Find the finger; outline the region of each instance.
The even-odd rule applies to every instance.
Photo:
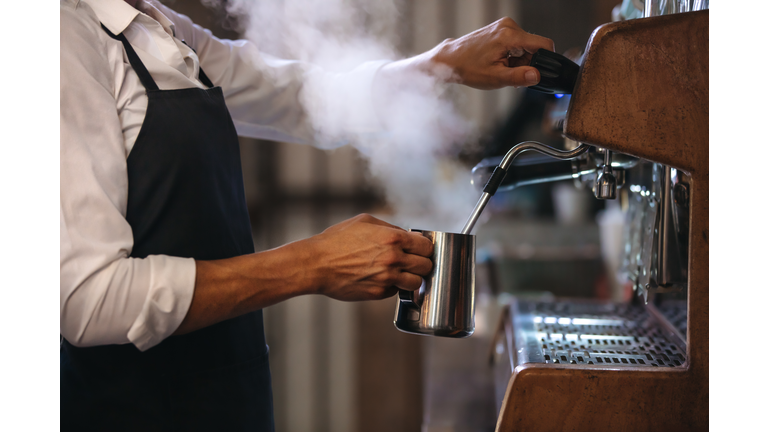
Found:
[[[407,255],[403,260],[402,269],[407,272],[416,274],[422,276],[428,275],[432,268],[433,263],[431,259],[416,255]]]
[[[518,87],[523,86],[531,86],[539,83],[540,79],[540,73],[536,68],[528,66],[521,66],[517,67],[511,68],[504,67],[496,69],[499,81],[504,85],[509,86],[514,86]]]
[[[509,49],[508,49],[506,53],[507,57],[519,57],[523,56],[526,52],[522,47],[513,47]]]
[[[405,272],[401,272],[397,279],[395,284],[398,288],[410,291],[414,291],[420,288],[422,281],[422,277],[411,273]]]
[[[421,233],[415,232],[408,232],[406,236],[403,237],[402,248],[404,252],[417,255],[424,257],[430,257],[433,252],[433,245],[432,241],[423,236]]]
[[[515,45],[523,48],[527,52],[532,54],[541,49],[546,49],[554,52],[554,42],[550,39],[545,37],[532,34],[526,33],[519,39]]]
[[[399,288],[395,286],[391,286],[393,287],[387,287],[384,291],[381,297],[382,299],[391,297],[399,292]]]
[[[531,62],[533,55],[523,51],[522,55],[517,57],[511,56],[507,57],[507,66],[512,67],[529,66]]]

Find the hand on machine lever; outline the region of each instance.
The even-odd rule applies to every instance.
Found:
[[[431,50],[419,56],[414,57],[414,61],[425,63],[429,70],[439,74],[444,71],[451,75],[445,81],[463,84],[478,89],[488,90],[511,86],[520,87],[538,84],[540,80],[539,70],[529,65],[536,52],[541,49],[555,50],[553,40],[544,37],[527,33],[511,18],[505,17],[487,26],[456,39],[447,39]]]

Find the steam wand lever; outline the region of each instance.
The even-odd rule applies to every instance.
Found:
[[[494,170],[491,176],[483,189],[483,193],[481,197],[474,208],[461,233],[464,234],[470,234],[481,214],[493,195],[494,195],[504,179],[510,166],[515,158],[524,151],[534,150],[557,159],[565,160],[574,158],[586,152],[589,146],[585,144],[581,144],[575,149],[568,151],[562,151],[538,142],[532,141],[527,141],[518,144],[511,148],[506,154],[500,163]]]

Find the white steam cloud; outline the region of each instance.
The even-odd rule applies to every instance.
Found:
[[[445,93],[447,86],[424,74],[416,73],[399,82],[381,83],[387,88],[377,88],[376,119],[384,126],[371,130],[361,130],[357,111],[361,96],[346,74],[311,74],[302,95],[302,102],[311,120],[319,147],[348,143],[356,147],[369,161],[370,175],[384,188],[388,202],[396,212],[392,222],[404,227],[453,232],[460,231],[479,195],[470,183],[470,171],[457,162],[458,151],[475,133],[474,126],[460,116]],[[394,0],[227,0],[228,12],[239,17],[245,37],[255,42],[261,51],[286,59],[296,59],[320,66],[325,71],[344,73],[368,61],[402,58],[395,48],[398,41],[398,11]],[[207,0],[215,4],[220,0]]]

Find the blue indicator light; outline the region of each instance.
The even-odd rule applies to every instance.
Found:
[[[558,99],[563,97],[565,95],[561,94],[555,94],[555,97],[558,98]]]

